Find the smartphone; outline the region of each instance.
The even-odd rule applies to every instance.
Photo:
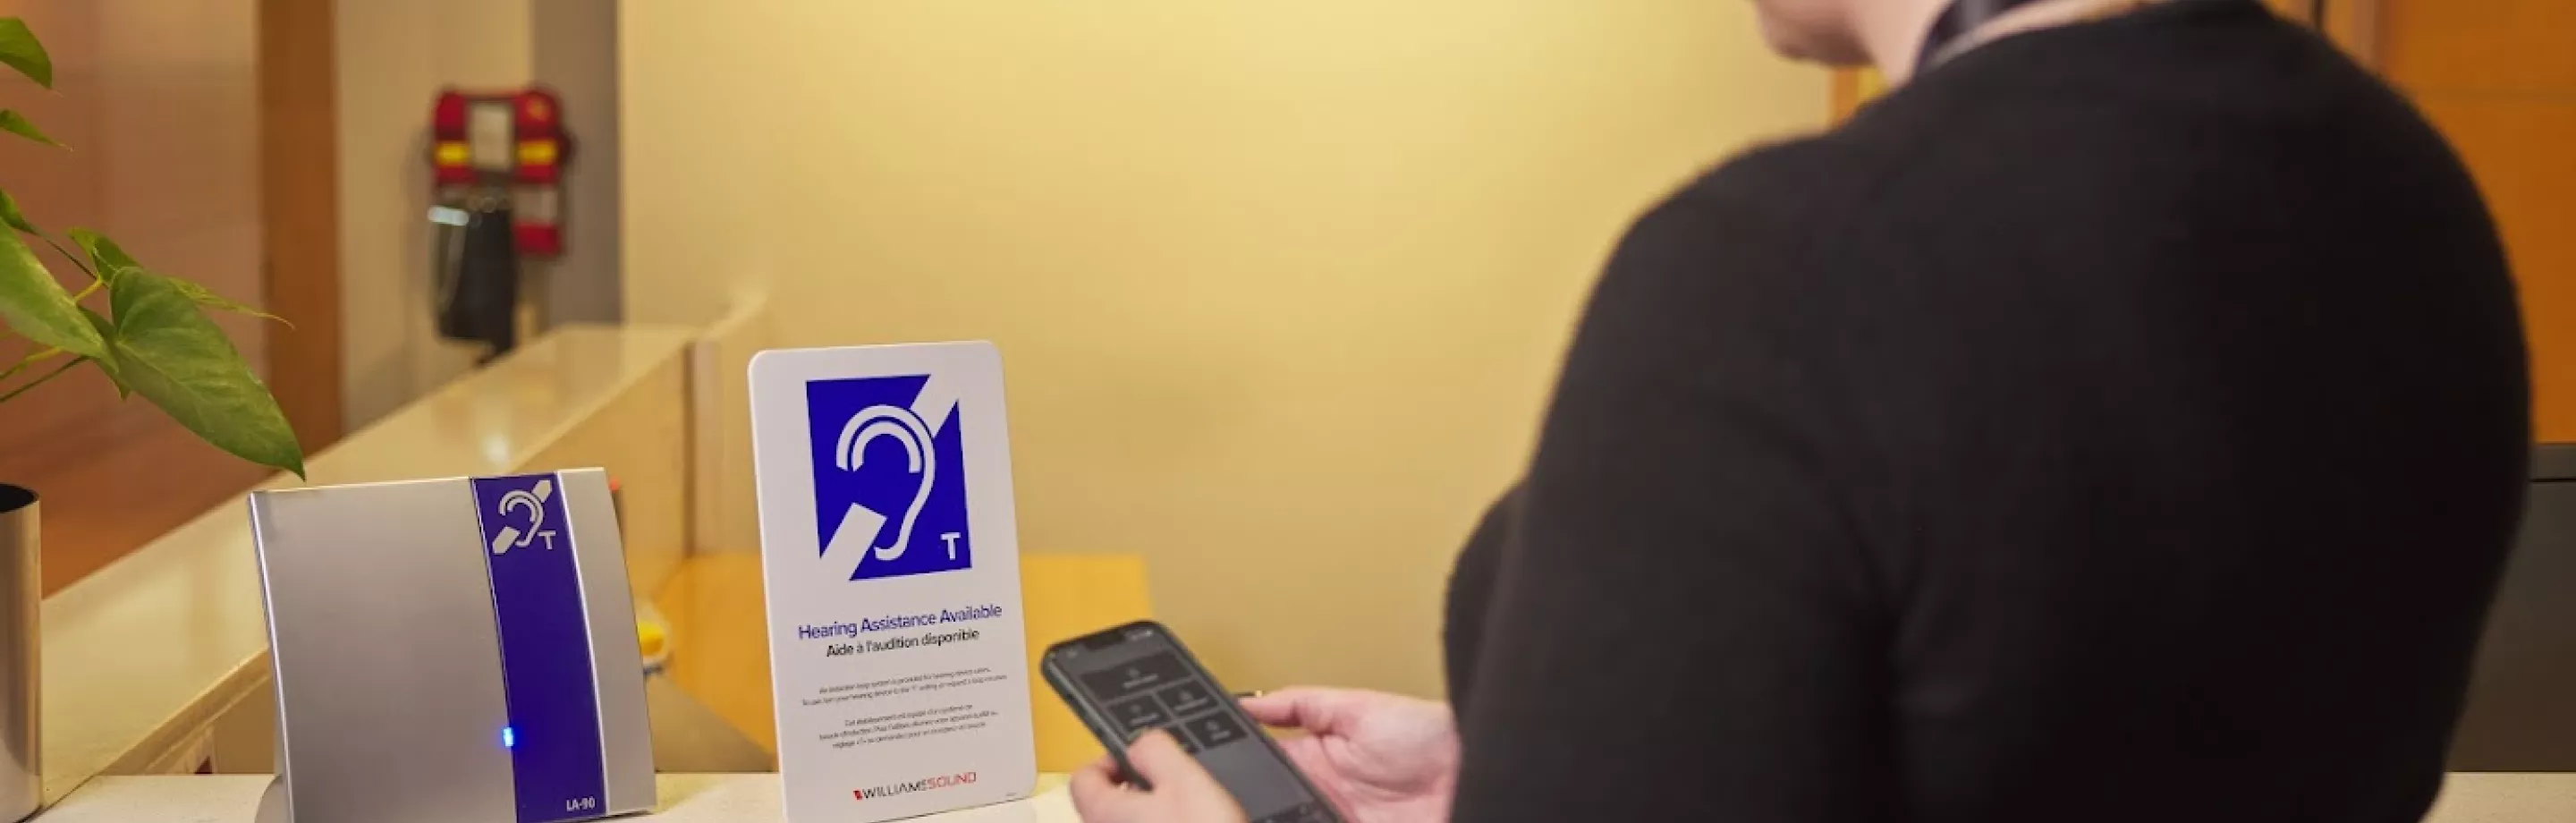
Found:
[[[1126,741],[1150,729],[1163,728],[1231,793],[1253,823],[1345,823],[1325,798],[1164,625],[1151,621],[1140,621],[1055,644],[1045,652],[1040,670],[1050,685],[1118,761],[1129,780],[1150,791],[1125,761]]]

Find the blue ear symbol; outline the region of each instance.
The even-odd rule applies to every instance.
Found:
[[[908,460],[907,470],[920,476],[920,483],[911,503],[902,515],[894,542],[889,546],[872,546],[871,554],[879,561],[891,561],[900,557],[908,547],[915,522],[926,503],[936,475],[937,458],[926,423],[910,409],[889,405],[876,405],[862,410],[844,425],[834,452],[836,466],[843,471],[856,471],[862,466],[867,443],[880,436],[894,437],[905,449]]]

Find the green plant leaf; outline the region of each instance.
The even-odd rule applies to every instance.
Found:
[[[293,324],[281,317],[218,295],[203,285],[173,278],[172,282],[200,306],[210,309],[262,318],[285,325],[291,329]]]
[[[127,399],[132,395],[132,388],[123,380],[112,358],[99,358],[89,361],[94,363],[110,378],[116,389],[120,401]],[[104,340],[112,340],[116,337],[114,324],[107,318],[86,306],[79,306],[80,312],[98,332]]]
[[[6,65],[44,87],[52,88],[53,72],[50,57],[42,45],[22,19],[14,17],[0,18],[0,65]]]
[[[90,259],[97,277],[102,280],[114,281],[119,273],[128,270],[138,270],[143,267],[112,240],[92,230],[75,227],[66,232],[76,245],[85,251]]]
[[[11,330],[38,343],[101,360],[108,354],[104,338],[79,312],[69,293],[50,275],[32,250],[13,232],[0,232],[0,320]]]
[[[210,444],[255,463],[303,475],[303,454],[277,402],[213,321],[200,308],[193,297],[172,279],[140,269],[128,269],[109,284],[115,335],[108,345],[124,383]]]
[[[0,191],[0,223],[4,223],[9,227],[19,231],[41,235],[42,231],[25,218],[19,206],[6,191]]]
[[[141,264],[109,238],[89,229],[75,228],[67,232],[74,242],[86,252],[100,278],[113,281],[119,273],[129,270],[145,270]],[[281,323],[292,328],[293,324],[278,316],[216,294],[208,288],[194,282],[172,278],[172,282],[200,305],[217,310],[254,316]]]
[[[53,146],[62,147],[61,143],[44,134],[34,123],[15,110],[0,109],[0,130],[14,133],[31,140]]]

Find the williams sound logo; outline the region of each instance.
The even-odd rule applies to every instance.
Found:
[[[848,579],[859,580],[960,570],[972,567],[972,545],[967,526],[962,423],[955,394],[941,391],[939,382],[927,375],[810,381],[806,386],[816,519],[821,556],[836,568],[853,568]]]
[[[886,798],[921,791],[949,788],[970,785],[977,781],[977,772],[969,771],[951,775],[942,775],[924,779],[869,788],[853,790],[854,799],[860,801]]]

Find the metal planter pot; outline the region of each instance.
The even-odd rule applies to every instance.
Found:
[[[38,497],[30,490],[0,483],[0,821],[17,821],[32,815],[41,801],[38,692],[39,684],[38,620],[40,603]]]

